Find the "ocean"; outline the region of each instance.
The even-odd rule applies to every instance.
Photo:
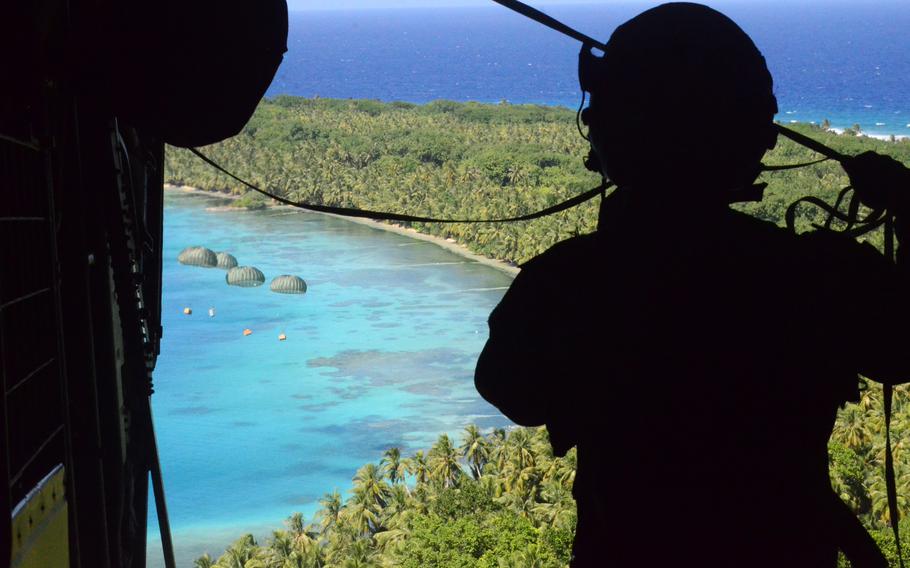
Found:
[[[179,567],[206,551],[217,558],[226,544],[247,531],[264,538],[295,510],[312,519],[323,493],[347,489],[357,468],[397,445],[404,455],[429,447],[440,432],[456,435],[470,421],[487,428],[509,423],[473,391],[472,370],[486,336],[486,318],[511,281],[507,275],[423,242],[335,218],[280,209],[256,212],[227,211],[217,198],[168,191],[165,211],[164,338],[155,380],[154,412]],[[575,74],[577,43],[495,5],[485,8],[292,12],[288,53],[268,94],[426,102],[439,99],[577,106],[580,96]],[[745,0],[719,6],[755,38],[774,76],[782,121],[829,122],[837,128],[859,124],[864,131],[880,135],[910,135],[910,33],[910,10],[901,2],[765,2]],[[311,287],[305,296],[271,294],[267,286],[247,290],[226,286],[221,270],[185,267],[175,261],[180,249],[193,244],[228,251],[272,277],[284,273],[300,274]],[[616,25],[642,10],[645,5],[627,2],[553,7],[547,11],[590,35],[605,39]],[[149,525],[149,567],[162,566],[154,514]]]
[[[507,426],[509,422],[473,390],[473,369],[486,337],[486,318],[512,280],[508,274],[454,254],[434,244],[328,216],[285,209],[254,211],[227,210],[223,199],[169,189],[165,202],[163,323],[164,335],[155,380],[153,407],[171,523],[181,567],[205,551],[217,557],[228,543],[248,531],[262,538],[296,510],[311,520],[323,495],[336,489],[346,492],[357,469],[394,445],[406,456],[428,447],[444,432],[458,438],[463,427],[472,422],[484,429]],[[228,287],[223,270],[185,266],[175,260],[181,249],[195,244],[234,254],[242,264],[257,265],[267,276],[266,285],[255,288]],[[305,295],[280,295],[269,290],[269,279],[281,274],[298,274],[310,287]],[[149,528],[149,566],[160,566],[157,522],[153,514]]]
[[[577,107],[581,96],[576,76],[578,43],[491,2],[489,7],[292,12],[287,54],[268,93],[341,98],[367,98],[421,103],[436,99],[468,101],[528,103]],[[732,18],[750,35],[765,56],[772,73],[782,121],[819,122],[828,119],[833,127],[846,128],[858,123],[865,132],[881,135],[910,135],[910,57],[910,9],[905,0],[816,0],[797,2],[752,0],[727,1],[711,4]],[[658,2],[619,1],[595,4],[543,7],[547,12],[588,35],[605,41],[617,25]],[[673,128],[672,117],[668,117],[666,128]]]

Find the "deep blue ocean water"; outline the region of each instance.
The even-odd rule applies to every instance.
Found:
[[[211,210],[223,202],[208,197],[168,191],[165,210],[164,335],[153,403],[179,567],[206,551],[217,557],[227,543],[246,531],[263,538],[294,510],[311,518],[323,493],[347,489],[357,468],[395,444],[406,454],[429,446],[440,432],[456,435],[465,424],[504,425],[506,420],[476,395],[470,375],[486,334],[485,319],[511,281],[504,273],[465,260],[430,244],[325,216],[279,210],[256,212]],[[580,96],[575,75],[577,43],[493,5],[488,8],[302,12],[291,15],[289,51],[269,93],[422,102],[439,99],[577,106]],[[828,118],[834,126],[861,125],[868,133],[910,135],[910,9],[902,2],[761,2],[749,0],[720,6],[755,39],[774,73],[782,120],[819,121]],[[269,278],[282,273],[300,274],[311,286],[306,296],[282,296],[261,288],[239,289],[226,286],[220,270],[184,267],[175,261],[180,249],[198,244],[235,253],[242,262],[258,265]],[[606,39],[613,28],[646,5],[622,2],[600,5],[548,7],[548,11],[589,34]],[[155,519],[151,519],[149,567],[161,566]]]
[[[578,43],[492,3],[489,7],[342,11],[314,11],[291,13],[288,53],[268,94],[411,101],[419,103],[437,99],[546,104],[577,107],[580,97],[576,73]],[[748,0],[728,1],[715,5],[748,32],[765,55],[774,78],[782,121],[820,122],[826,118],[837,128],[859,124],[868,133],[910,135],[910,5],[904,0],[812,0],[804,2]],[[597,4],[545,7],[548,12],[588,35],[606,40],[618,24],[658,2],[644,3],[627,0]],[[672,128],[672,117],[667,117],[667,128]]]

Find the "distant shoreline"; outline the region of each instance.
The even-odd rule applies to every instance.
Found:
[[[885,141],[896,141],[910,139],[910,135],[902,134],[885,134],[869,133],[861,131],[857,136],[864,136],[875,139]],[[841,136],[845,133],[846,129],[842,128],[832,127],[827,130]],[[908,124],[908,128],[910,128],[910,124]]]
[[[489,258],[471,251],[465,246],[452,240],[423,233],[416,230],[398,225],[362,218],[355,218],[320,212],[311,212],[338,218],[377,229],[394,233],[411,238],[428,242],[474,262],[496,269],[513,277],[520,273],[520,268],[504,261]],[[233,200],[238,199],[242,196],[237,195],[201,189],[192,186],[176,185],[165,183],[163,189],[171,191],[179,191]],[[285,205],[267,205],[268,208],[284,208],[292,210],[298,210],[293,207]]]

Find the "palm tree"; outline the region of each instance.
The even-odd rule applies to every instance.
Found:
[[[405,528],[397,528],[380,532],[374,535],[374,538],[378,551],[386,558],[394,556],[395,551],[406,545],[410,532]]]
[[[367,539],[359,539],[350,546],[347,551],[347,557],[339,564],[339,568],[381,568],[381,559],[379,553],[371,547],[371,542]]]
[[[860,407],[856,405],[850,405],[840,412],[836,423],[832,433],[833,437],[841,442],[844,446],[857,451],[866,446],[869,438],[869,432],[864,413]]]
[[[508,455],[508,449],[506,445],[507,438],[506,431],[501,428],[493,429],[493,431],[488,439],[491,445],[489,453],[489,459],[496,465],[497,469],[501,471],[507,461]]]
[[[497,568],[525,568],[517,554],[517,553],[508,556],[502,557],[498,559],[497,564]]]
[[[872,504],[872,510],[871,512],[873,523],[880,527],[885,527],[889,526],[891,518],[890,509],[888,505],[887,492],[884,479],[872,483],[869,490],[869,494]],[[898,492],[897,498],[898,504],[898,511],[907,511],[907,498]]]
[[[457,451],[451,441],[447,434],[441,434],[429,452],[429,458],[430,468],[433,478],[439,482],[446,488],[454,487],[463,473],[459,464]]]
[[[355,542],[363,537],[363,533],[359,532],[357,528],[353,526],[350,519],[349,508],[345,507],[342,514],[339,518],[332,531],[327,534],[324,551],[325,551],[326,568],[334,568],[341,565],[349,555],[349,550]]]
[[[483,467],[486,463],[489,457],[489,446],[485,438],[478,428],[475,424],[470,424],[464,428],[464,440],[460,448],[462,455],[467,462],[471,471],[472,475],[475,480],[479,479],[483,471]]]
[[[269,568],[284,568],[293,564],[292,558],[295,554],[294,543],[292,538],[286,531],[274,531],[266,552],[266,563]]]
[[[537,464],[542,476],[542,483],[553,481],[561,483],[567,490],[571,490],[574,483],[577,461],[577,454],[575,448],[570,449],[563,458],[558,458],[553,455],[551,449],[542,452],[538,447],[534,460]]]
[[[320,519],[321,531],[325,536],[338,522],[342,507],[342,500],[340,494],[337,489],[330,494],[327,492],[319,502],[322,507],[318,513]]]
[[[538,526],[551,526],[561,528],[569,528],[576,515],[576,508],[571,492],[556,480],[545,483],[541,491],[541,501],[532,507],[532,511]]]
[[[385,505],[390,489],[384,479],[380,469],[375,463],[369,463],[361,467],[353,479],[354,483],[353,491],[355,501],[364,504],[378,513]]]
[[[537,544],[529,544],[525,549],[513,554],[513,556],[517,556],[519,564],[522,568],[544,568],[545,562],[540,556]]]
[[[429,513],[430,506],[435,497],[429,483],[424,483],[415,487],[410,500],[410,509],[414,514],[421,515],[425,515]]]
[[[534,442],[529,430],[530,429],[521,428],[511,431],[506,443],[510,457],[509,461],[513,461],[519,469],[523,469],[527,467],[535,464],[535,459]]]
[[[298,535],[304,533],[305,526],[303,514],[299,512],[294,512],[291,516],[286,519],[285,523],[289,531],[293,535]]]
[[[287,535],[290,539],[294,549],[298,551],[306,551],[311,547],[316,545],[316,541],[318,534],[312,531],[310,527],[305,524],[303,514],[295,511],[285,522],[288,528]]]
[[[212,568],[215,566],[215,562],[207,552],[200,557],[194,560],[193,568]]]
[[[419,486],[426,483],[429,479],[430,470],[427,458],[422,450],[418,450],[413,457],[408,459],[406,464],[407,470],[410,474],[414,475],[416,484]]]
[[[502,495],[503,486],[499,479],[498,472],[495,474],[484,474],[478,481],[480,487],[489,498],[496,498]]]
[[[248,568],[247,564],[256,557],[259,550],[254,538],[251,534],[246,534],[230,545],[222,556],[218,560],[216,564],[217,568]]]
[[[361,535],[374,533],[377,529],[379,525],[379,518],[376,512],[365,503],[355,503],[347,508],[347,514],[353,528]]]
[[[392,487],[388,497],[386,506],[381,513],[381,526],[388,528],[398,528],[406,524],[406,520],[413,511],[409,491],[403,485],[399,484]]]
[[[389,449],[385,452],[381,461],[382,470],[392,485],[396,484],[404,480],[404,476],[407,472],[407,464],[402,460],[399,448],[394,447]]]

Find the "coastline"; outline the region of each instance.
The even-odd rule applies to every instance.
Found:
[[[910,135],[902,134],[887,134],[869,133],[860,131],[857,136],[863,136],[887,142],[895,142],[910,139]],[[843,135],[846,129],[835,127],[829,127],[828,131],[838,135]],[[908,128],[910,128],[910,124],[908,124]]]
[[[321,212],[310,212],[338,218],[351,222],[394,233],[411,238],[428,242],[469,260],[498,270],[514,277],[520,272],[520,268],[509,263],[474,253],[465,246],[452,240],[419,232],[415,229],[407,228],[402,226],[369,219],[349,217]],[[193,193],[232,200],[240,199],[240,196],[216,191],[205,190],[191,186],[181,186],[165,183],[163,188],[167,191],[180,191],[188,193]],[[299,209],[286,205],[268,205],[269,208],[295,210]]]

